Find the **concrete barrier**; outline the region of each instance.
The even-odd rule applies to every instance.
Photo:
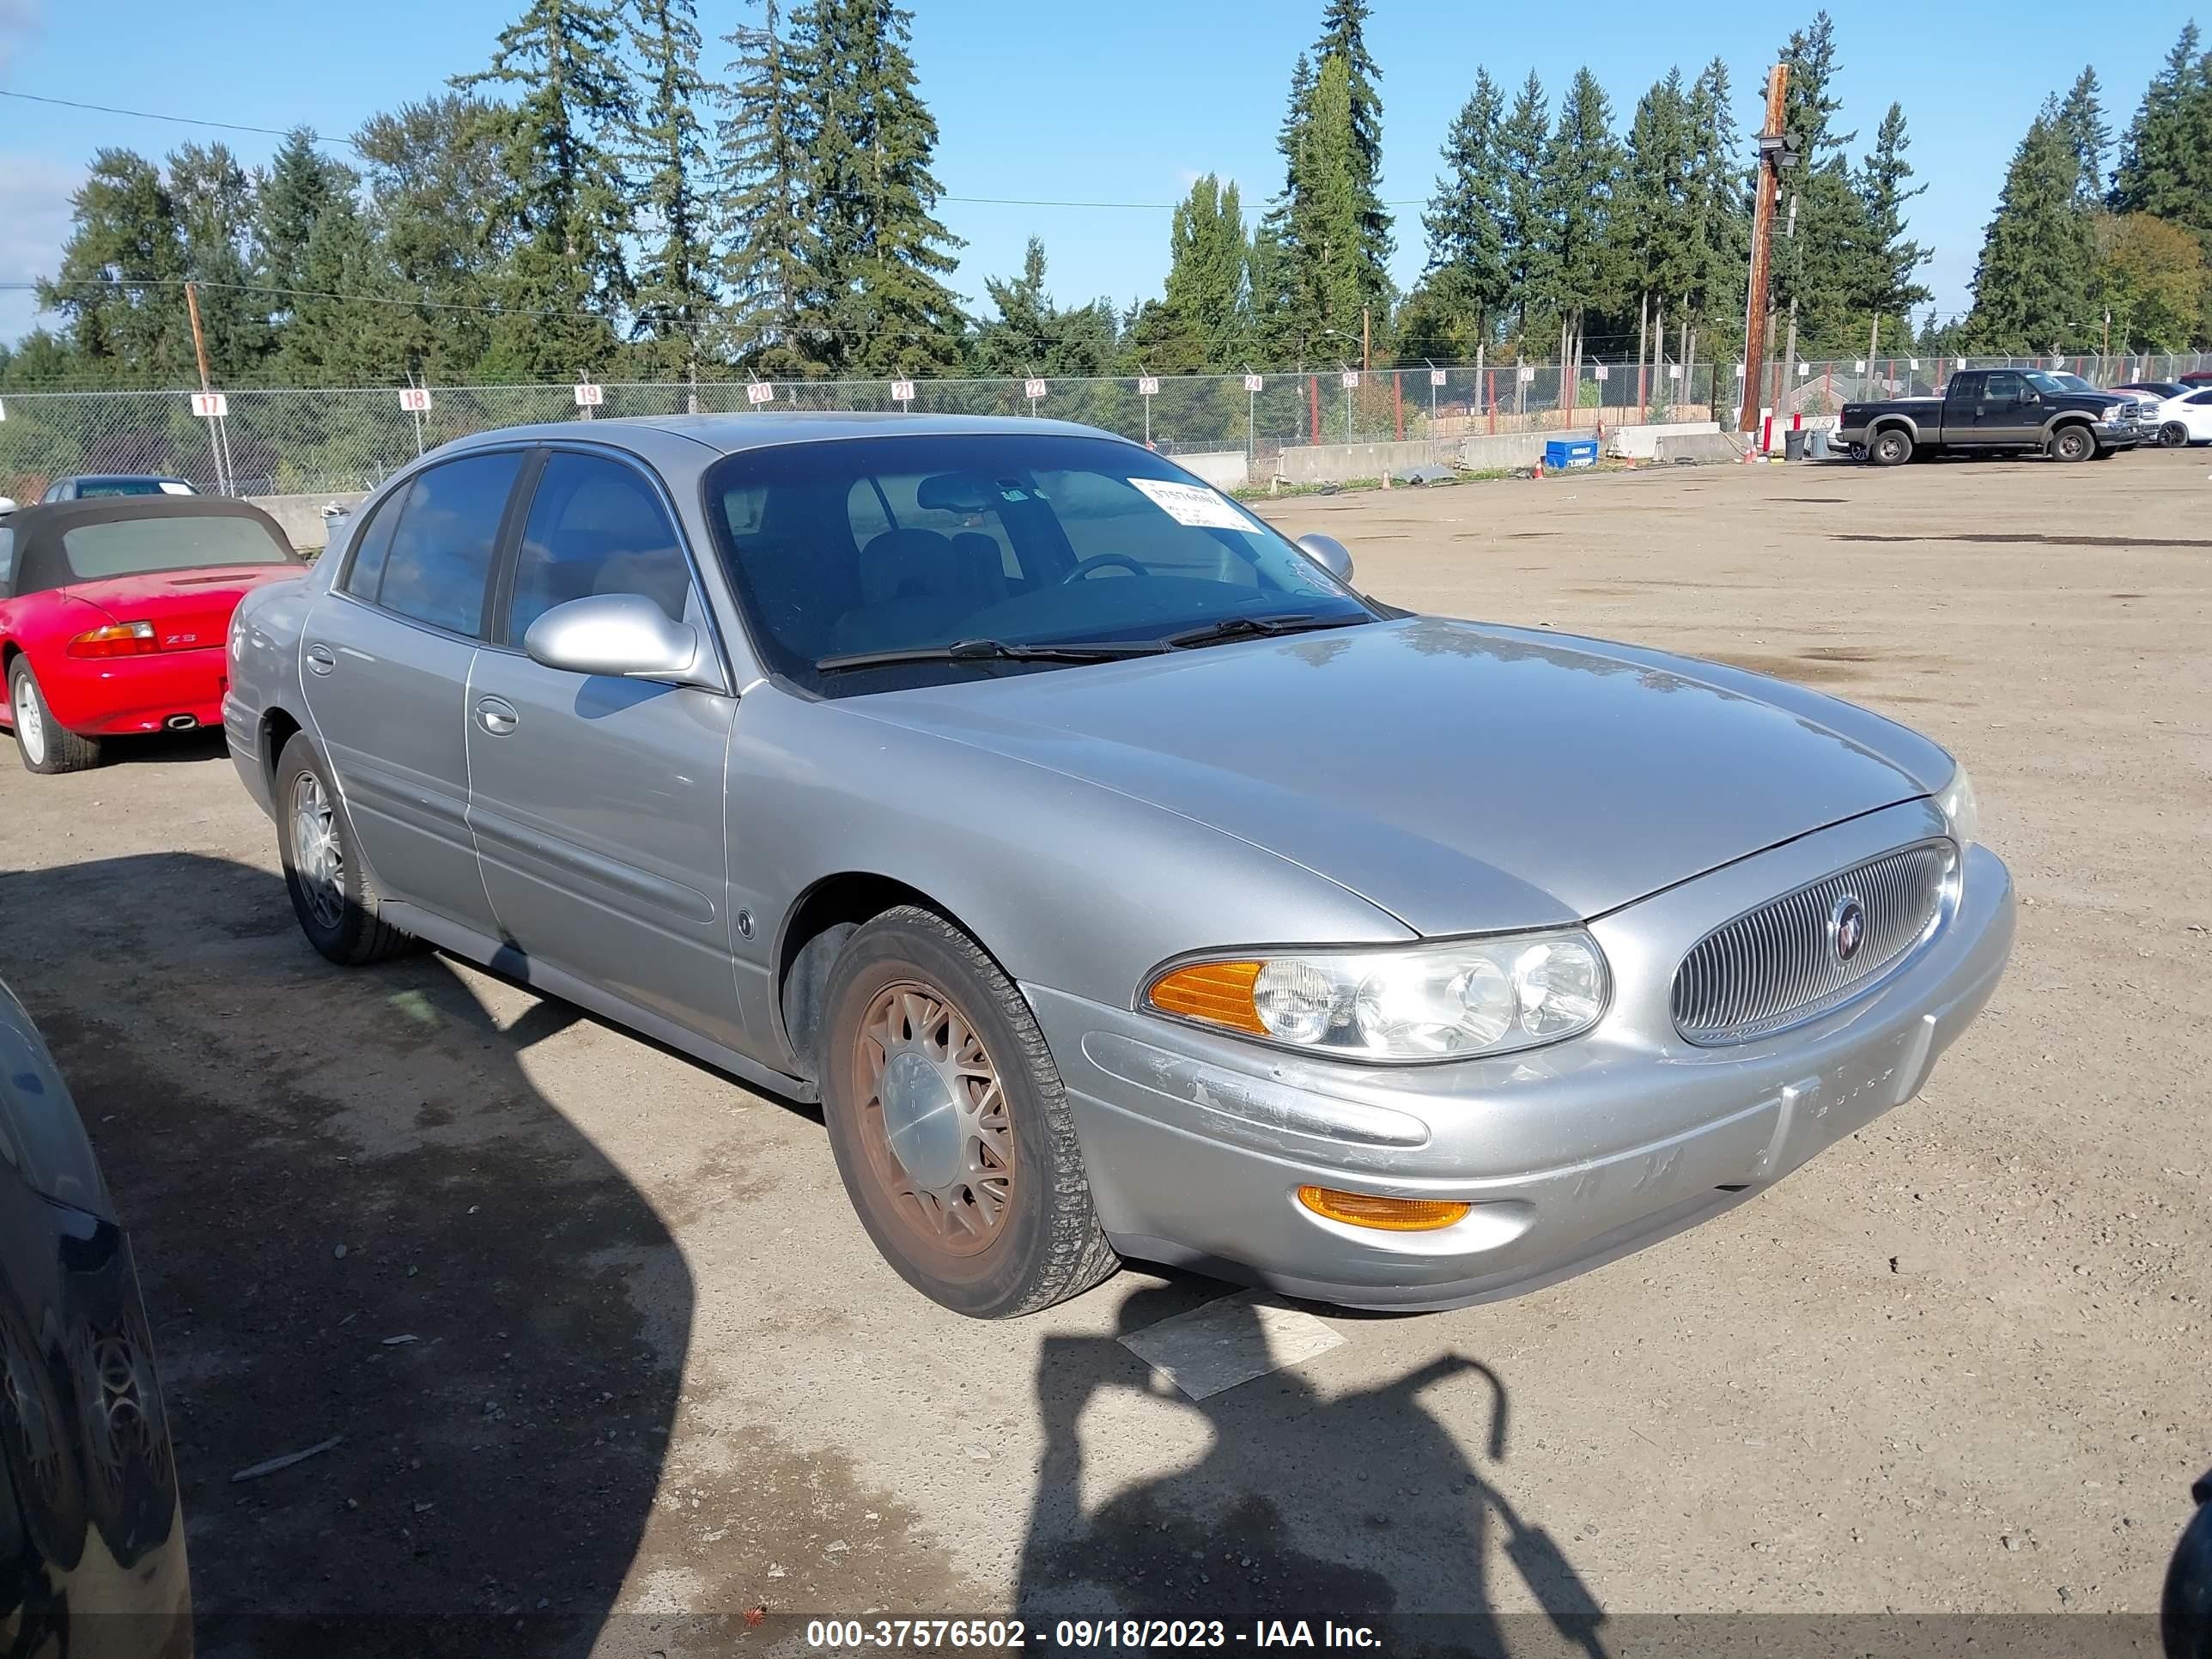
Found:
[[[1607,453],[1617,458],[1644,459],[1655,459],[1662,438],[1717,434],[1721,430],[1717,421],[1683,422],[1662,422],[1622,426],[1610,431],[1607,435]]]
[[[1340,483],[1357,478],[1374,478],[1417,465],[1452,465],[1457,457],[1461,441],[1446,440],[1290,447],[1281,450],[1276,465],[1276,476],[1291,483]]]
[[[1721,432],[1716,425],[1704,431],[1662,434],[1656,443],[1654,459],[1661,463],[1696,462],[1730,462],[1741,460],[1746,444],[1740,437]]]
[[[1178,453],[1167,458],[1218,489],[1228,490],[1244,487],[1250,477],[1247,454],[1243,450]]]
[[[1464,470],[1476,471],[1533,466],[1543,456],[1547,444],[1553,441],[1592,438],[1593,429],[1581,428],[1571,430],[1552,429],[1496,434],[1472,434],[1459,441],[1456,464]]]
[[[294,547],[301,550],[321,548],[326,540],[321,508],[333,501],[349,508],[361,503],[367,492],[333,492],[313,495],[277,495],[246,497],[250,503],[271,514]]]

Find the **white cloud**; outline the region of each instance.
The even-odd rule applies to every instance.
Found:
[[[70,225],[70,198],[83,181],[84,167],[22,152],[0,152],[0,284],[25,283],[54,273]],[[35,296],[26,289],[0,287],[0,340],[12,341],[35,326],[39,319]],[[0,0],[1,9],[14,0]]]
[[[37,33],[40,22],[39,0],[0,0],[0,73],[4,73],[11,67],[14,56]]]

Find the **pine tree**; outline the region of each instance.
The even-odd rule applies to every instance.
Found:
[[[350,198],[340,198],[319,214],[301,258],[301,295],[290,301],[291,319],[283,332],[277,369],[287,384],[353,386],[386,383],[407,368],[394,353],[391,325],[395,311],[404,315],[405,307],[380,301],[401,300],[386,252]]]
[[[1364,41],[1364,30],[1371,9],[1371,0],[1328,0],[1321,33],[1311,50],[1315,64],[1323,67],[1333,58],[1344,64],[1351,111],[1353,185],[1360,218],[1361,287],[1368,303],[1380,310],[1386,307],[1393,290],[1388,270],[1395,244],[1391,217],[1379,197],[1382,161],[1382,100],[1376,84],[1382,76]]]
[[[1506,204],[1500,234],[1507,280],[1507,303],[1512,310],[1515,338],[1523,340],[1553,280],[1550,264],[1550,240],[1539,189],[1550,131],[1548,103],[1536,74],[1531,70],[1499,132],[1498,147],[1506,181]]]
[[[1245,283],[1249,251],[1237,188],[1233,182],[1224,186],[1210,173],[1194,182],[1187,198],[1175,210],[1170,229],[1170,262],[1162,310],[1174,349],[1163,350],[1155,367],[1169,371],[1226,370],[1245,358],[1248,313]]]
[[[1588,69],[1579,70],[1561,99],[1557,120],[1538,179],[1537,198],[1545,240],[1544,283],[1537,295],[1544,311],[1580,333],[1587,313],[1601,310],[1618,298],[1619,276],[1613,258],[1612,216],[1622,167],[1621,150],[1611,131],[1609,101]]]
[[[820,252],[810,211],[811,184],[811,149],[817,123],[808,86],[781,25],[776,0],[762,0],[761,21],[724,37],[737,52],[729,68],[726,115],[718,126],[725,279],[730,290],[728,324],[732,347],[741,361],[764,375],[798,376],[822,371],[823,353],[798,331],[801,314],[818,307],[810,275]]]
[[[2124,213],[2146,213],[2203,233],[2212,233],[2212,67],[2200,53],[2201,37],[2194,21],[2187,24],[2149,88],[2124,139],[2111,200],[2114,210]]]
[[[514,104],[485,106],[483,118],[497,135],[506,181],[489,217],[516,240],[495,282],[504,314],[494,323],[488,368],[493,374],[538,381],[592,373],[614,361],[616,343],[611,319],[632,297],[625,243],[633,226],[629,191],[613,149],[635,124],[634,90],[618,55],[621,36],[614,5],[591,0],[531,0],[522,17],[501,32],[488,70],[453,80],[464,90],[490,82],[515,91]]]
[[[1886,324],[1895,342],[1910,340],[1910,309],[1932,298],[1931,292],[1915,275],[1930,258],[1933,252],[1905,236],[1905,204],[1924,191],[1926,185],[1906,187],[1914,172],[1904,155],[1910,144],[1902,106],[1893,102],[1879,126],[1875,149],[1854,181],[1867,234],[1855,295],[1860,314]],[[2079,130],[2068,129],[2070,146]]]
[[[269,320],[271,300],[255,276],[252,252],[256,210],[252,179],[225,144],[184,144],[167,158],[168,188],[182,241],[186,276],[197,281],[203,330],[211,374],[233,384],[258,377],[275,344]]]
[[[1310,58],[1301,52],[1295,64],[1276,142],[1284,165],[1285,189],[1263,214],[1254,243],[1254,258],[1249,272],[1256,343],[1272,361],[1287,362],[1297,354],[1301,341],[1315,325],[1309,311],[1309,285],[1304,279],[1304,258],[1296,222],[1305,199],[1299,170],[1314,89],[1314,71]]]
[[[1428,240],[1428,270],[1423,289],[1428,304],[1437,309],[1445,337],[1467,343],[1445,347],[1454,353],[1490,338],[1494,321],[1509,297],[1510,280],[1505,239],[1510,184],[1500,132],[1504,115],[1503,94],[1485,70],[1478,69],[1474,87],[1448,132],[1441,155],[1445,167],[1423,220]]]
[[[1724,342],[1739,348],[1747,280],[1751,223],[1744,174],[1743,140],[1734,114],[1729,76],[1723,59],[1712,59],[1691,88],[1687,117],[1693,137],[1691,285],[1676,321],[1707,331],[1717,351]]]
[[[2079,159],[2058,121],[2056,103],[2047,103],[2014,152],[1994,218],[1987,231],[1973,284],[1974,305],[1966,329],[1977,350],[2006,354],[2039,352],[2083,343],[2096,337],[2087,324],[2094,252],[2088,218],[2074,204]]]
[[[1045,289],[1046,256],[1040,239],[1028,240],[1022,275],[1012,279],[986,278],[986,291],[998,314],[981,324],[975,337],[970,367],[976,374],[1004,378],[1097,376],[1111,372],[1115,343],[1112,307],[1103,301],[1063,312]]]
[[[819,238],[811,281],[811,313],[801,316],[801,330],[820,337],[831,362],[866,374],[948,372],[958,367],[963,318],[957,299],[939,280],[956,267],[951,250],[963,245],[933,216],[940,188],[930,169],[939,129],[917,91],[915,66],[907,49],[912,15],[890,0],[812,0],[799,18],[794,41],[817,115],[811,200]]]
[[[1847,149],[1858,136],[1834,125],[1842,106],[1832,90],[1838,70],[1832,20],[1824,9],[1803,29],[1793,33],[1781,54],[1790,69],[1784,126],[1796,139],[1801,161],[1793,175],[1784,175],[1783,210],[1793,194],[1798,202],[1794,232],[1783,240],[1778,228],[1774,258],[1774,302],[1779,311],[1796,301],[1799,350],[1846,349],[1855,335],[1863,342],[1865,314],[1853,312],[1852,297],[1869,236],[1858,193],[1853,189]]]
[[[2076,157],[2080,173],[2076,191],[2076,204],[2086,210],[2099,204],[2106,196],[2106,159],[2112,149],[2112,134],[2103,115],[2099,81],[2094,67],[2086,65],[2059,107],[2059,125]]]
[[[304,279],[307,248],[323,215],[342,202],[349,204],[359,180],[352,170],[323,155],[311,129],[299,126],[286,135],[256,187],[256,229],[261,277],[272,289],[273,308],[282,313],[293,312],[292,296],[284,291],[309,287]]]
[[[1363,306],[1368,301],[1357,145],[1349,66],[1343,57],[1325,59],[1315,84],[1299,154],[1300,199],[1295,205],[1291,221],[1309,323],[1307,349],[1316,356],[1347,360],[1359,354]],[[1325,335],[1336,336],[1334,346],[1323,344]]]
[[[366,175],[368,223],[389,265],[394,294],[416,301],[415,307],[386,307],[390,356],[386,374],[407,371],[431,383],[466,379],[477,372],[490,343],[489,319],[479,308],[495,301],[492,276],[512,245],[513,229],[488,221],[484,206],[499,199],[508,186],[489,106],[475,99],[450,93],[369,118],[352,140]]]
[[[1703,261],[1697,236],[1697,135],[1692,124],[1692,100],[1678,70],[1671,70],[1639,100],[1627,137],[1619,202],[1613,227],[1620,270],[1627,287],[1656,301],[1661,327],[1668,315],[1679,314],[1696,285]]]
[[[641,173],[634,199],[647,245],[638,269],[634,295],[634,336],[649,341],[646,366],[663,375],[696,377],[702,334],[717,301],[705,137],[698,109],[714,89],[698,70],[700,42],[692,0],[635,0],[629,41],[643,69],[644,96],[630,125],[631,160]]]

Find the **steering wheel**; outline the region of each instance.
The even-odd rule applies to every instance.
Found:
[[[1120,553],[1107,553],[1083,559],[1063,578],[1060,585],[1067,585],[1085,578],[1093,571],[1111,566],[1124,568],[1134,574],[1147,577],[1151,573],[1147,568],[1132,556]]]

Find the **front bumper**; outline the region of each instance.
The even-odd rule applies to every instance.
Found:
[[[1992,993],[2009,955],[2014,905],[2008,872],[1987,848],[1969,849],[1956,897],[1933,937],[1860,1000],[1790,1031],[1728,1048],[1696,1048],[1674,1034],[1667,1004],[1674,964],[1710,927],[1769,897],[1884,851],[1945,831],[1930,803],[1892,807],[1747,859],[1590,923],[1614,971],[1614,1000],[1595,1031],[1557,1047],[1490,1060],[1385,1068],[1318,1061],[1032,986],[1024,987],[1061,1070],[1103,1225],[1122,1254],[1255,1281],[1291,1294],[1357,1307],[1431,1310],[1520,1294],[1632,1252],[1743,1200],[1912,1095]],[[1470,1200],[1466,1218],[1435,1233],[1390,1234],[1348,1226],[1306,1212],[1294,1193],[1304,1183],[1395,1196]]]

